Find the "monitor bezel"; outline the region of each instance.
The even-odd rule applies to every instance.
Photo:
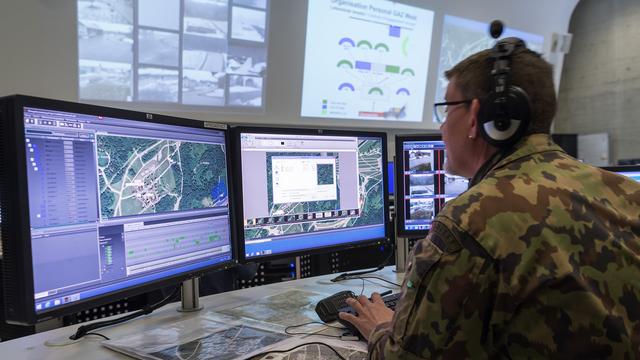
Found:
[[[397,237],[416,238],[428,236],[429,230],[405,230],[405,204],[404,200],[405,196],[405,192],[403,178],[404,161],[403,152],[404,152],[403,143],[410,141],[442,141],[442,136],[439,134],[423,134],[419,135],[396,135],[395,138],[395,195],[395,199],[396,219],[397,223],[396,230]]]
[[[15,152],[14,156],[3,156],[8,165],[2,167],[15,172],[16,176],[11,179],[13,187],[6,185],[2,192],[3,210],[6,204],[10,204],[11,219],[14,215],[17,221],[2,222],[2,235],[9,234],[15,235],[12,240],[17,240],[15,247],[11,246],[11,254],[4,252],[3,271],[5,291],[7,284],[7,270],[21,276],[21,284],[13,299],[21,304],[16,312],[10,312],[5,301],[5,315],[8,322],[20,324],[33,324],[42,320],[72,314],[80,311],[179,283],[185,280],[212,271],[229,268],[237,264],[237,254],[233,218],[233,196],[232,181],[227,181],[229,200],[229,229],[231,252],[231,259],[197,269],[117,290],[83,300],[73,302],[53,308],[47,311],[37,312],[35,308],[33,266],[29,212],[28,206],[19,206],[28,203],[28,183],[26,158],[23,151],[25,147],[24,108],[28,107],[137,121],[148,123],[172,125],[214,130],[223,132],[225,139],[227,170],[227,179],[232,179],[229,150],[230,140],[228,126],[224,124],[193,120],[152,113],[148,113],[87,104],[20,95],[16,95],[2,99],[8,104],[5,118],[4,131],[12,140],[10,144],[5,144],[5,151]],[[21,256],[17,262],[7,261],[7,256]],[[3,239],[3,246],[8,242]]]
[[[233,156],[233,172],[238,180],[235,188],[236,194],[235,199],[237,203],[235,205],[236,233],[238,260],[241,263],[261,262],[293,257],[303,255],[310,255],[363,247],[389,242],[391,227],[389,220],[389,199],[387,179],[387,134],[383,132],[314,129],[304,128],[290,128],[258,126],[239,126],[232,128],[231,133]],[[297,250],[273,254],[250,257],[246,257],[245,250],[243,200],[241,144],[239,136],[243,133],[297,135],[315,135],[365,137],[378,137],[382,139],[383,194],[384,238],[378,238],[343,244],[317,247],[312,249]]]
[[[625,172],[640,172],[640,165],[618,165],[614,166],[606,166],[600,167],[601,169],[616,173]]]

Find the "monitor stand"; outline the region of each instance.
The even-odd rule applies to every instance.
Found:
[[[187,280],[182,283],[181,292],[181,307],[176,310],[182,312],[194,312],[202,310],[203,308],[199,303],[199,278],[195,277]]]
[[[194,312],[204,309],[199,303],[199,278],[195,277],[183,282],[181,288],[181,307],[176,310],[180,312]],[[65,346],[81,341],[84,337],[75,340],[69,339],[68,334],[54,339],[45,340],[45,345],[49,347]]]

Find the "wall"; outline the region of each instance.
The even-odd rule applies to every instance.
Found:
[[[431,54],[429,61],[429,75],[425,101],[425,121],[420,123],[347,121],[299,117],[303,69],[307,2],[303,0],[271,0],[270,39],[268,64],[269,68],[266,86],[266,107],[263,115],[239,115],[205,112],[167,113],[173,115],[220,122],[240,123],[278,124],[317,127],[356,127],[388,131],[391,141],[394,134],[437,130],[437,125],[431,122],[431,111],[435,90],[443,17],[445,13],[487,22],[497,18],[502,19],[510,27],[545,36],[545,52],[549,54],[551,34],[555,32],[563,33],[567,31],[569,17],[578,0],[557,1],[553,0],[485,0],[480,3],[473,0],[445,1],[435,0],[404,0],[400,2],[435,10],[435,20]],[[3,47],[0,62],[0,94],[21,93],[38,96],[77,101],[77,65],[76,0],[5,0],[0,7],[0,43]],[[562,69],[562,55],[553,54],[549,58],[555,65],[557,70]],[[154,111],[128,104],[126,106],[139,110]],[[391,142],[388,149],[394,149]]]
[[[576,7],[569,26],[569,31],[573,36],[570,53],[566,55],[560,87],[558,110],[555,127],[557,131],[583,134],[607,132],[609,136],[612,163],[619,159],[640,158],[640,118],[636,105],[640,96],[640,7],[640,2],[636,0],[582,0]]]

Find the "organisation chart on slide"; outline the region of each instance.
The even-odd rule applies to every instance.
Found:
[[[422,121],[433,18],[433,12],[427,10],[383,0],[367,2],[311,0],[309,6],[302,105],[301,116],[373,120]],[[326,26],[326,24],[340,24],[340,26]]]

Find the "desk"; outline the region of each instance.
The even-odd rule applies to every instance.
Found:
[[[181,321],[196,317],[202,317],[212,312],[217,312],[235,308],[241,305],[253,303],[260,299],[294,289],[322,293],[329,295],[342,290],[351,290],[357,294],[361,292],[363,281],[359,279],[353,279],[336,283],[329,282],[336,274],[327,275],[273,284],[207,296],[200,299],[204,309],[194,313],[181,313],[175,310],[180,305],[175,303],[169,304],[157,310],[152,314],[135,319],[129,322],[102,329],[96,330],[112,339],[120,339],[161,328]],[[48,347],[44,345],[44,341],[66,337],[76,332],[78,325],[74,325],[0,343],[0,352],[2,359],[31,359],[35,360],[74,359],[131,359],[126,356],[105,348],[101,344],[102,339],[95,336],[89,336],[76,343],[62,347]],[[363,294],[368,295],[374,291],[380,292],[391,289],[396,293],[399,289],[382,281],[374,279],[366,279]],[[396,267],[389,266],[373,275],[398,283],[402,282],[402,274],[397,274],[392,270]],[[112,319],[123,315],[115,315]]]

